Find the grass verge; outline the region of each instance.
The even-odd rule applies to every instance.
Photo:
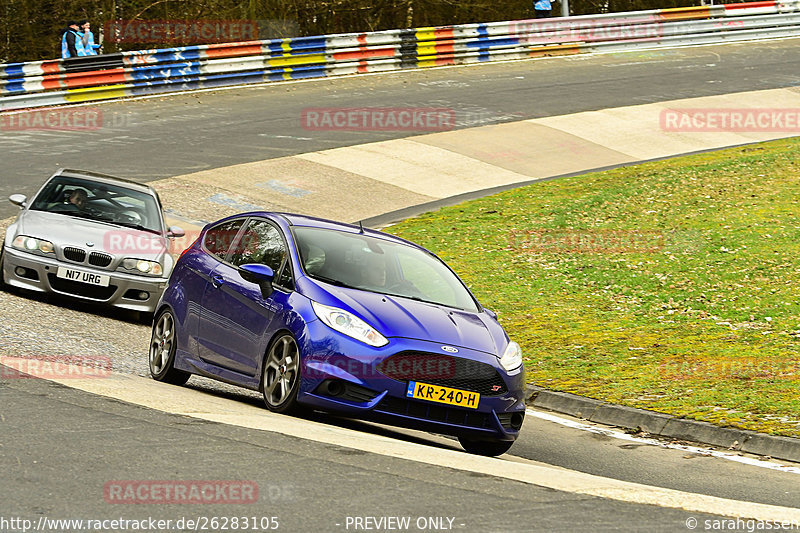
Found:
[[[788,139],[544,182],[432,212],[391,227],[386,230],[430,248],[452,266],[486,307],[497,311],[510,336],[522,344],[529,381],[553,389],[729,426],[800,438],[800,139]]]

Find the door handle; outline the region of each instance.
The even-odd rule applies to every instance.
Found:
[[[224,281],[224,278],[220,275],[216,274],[211,276],[211,280],[212,284],[215,288],[218,288],[223,285]]]

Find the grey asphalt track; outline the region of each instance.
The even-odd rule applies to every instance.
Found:
[[[586,531],[590,530],[685,531],[686,513],[566,494],[517,483],[412,463],[262,432],[201,422],[138,408],[34,380],[4,380],[0,384],[0,515],[90,518],[118,515],[123,517],[201,515],[229,516],[254,509],[207,506],[110,506],[103,501],[102,484],[113,479],[254,479],[267,497],[257,505],[259,514],[279,515],[286,531],[338,531],[336,523],[349,515],[456,516],[466,531]],[[82,167],[146,181],[204,169],[414,134],[419,132],[314,132],[303,129],[299,118],[304,107],[406,106],[453,107],[462,127],[681,98],[798,85],[798,40],[554,59],[267,86],[98,105],[107,123],[100,130],[87,132],[0,132],[0,196],[20,191],[29,195],[57,166]],[[795,476],[655,448],[635,446],[529,419],[513,454],[599,475],[732,498],[796,507],[800,501]],[[2,202],[0,216],[13,215],[17,209]],[[277,498],[269,499],[269,488],[276,487]]]
[[[336,147],[419,134],[419,131],[377,132],[310,131],[301,124],[302,111],[309,107],[442,107],[454,109],[459,128],[637,104],[761,89],[789,87],[800,84],[799,39],[764,42],[559,58],[320,80],[170,96],[94,105],[102,117],[100,129],[88,131],[12,131],[0,128],[0,197],[19,192],[30,195],[57,167],[85,168],[145,181],[207,169]],[[0,203],[0,219],[16,212],[9,203]]]
[[[280,531],[355,531],[347,517],[410,517],[413,525],[421,518],[436,517],[452,518],[452,530],[468,532],[569,531],[682,531],[688,518],[714,520],[718,517],[559,492],[522,483],[386,457],[315,442],[171,415],[89,395],[41,379],[0,380],[0,472],[0,519],[27,519],[36,524],[41,516],[50,519],[148,519],[173,520],[218,517],[278,517]],[[258,501],[250,504],[109,504],[106,483],[140,480],[223,480],[253,482],[258,486]]]

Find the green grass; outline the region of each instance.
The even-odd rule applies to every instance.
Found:
[[[447,261],[487,307],[497,311],[510,336],[522,345],[529,381],[553,389],[729,426],[800,437],[800,139],[789,139],[544,182],[425,214],[387,229],[427,247]]]

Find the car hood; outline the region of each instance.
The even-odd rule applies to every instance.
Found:
[[[56,247],[73,246],[94,251],[100,251],[119,256],[158,260],[163,256],[169,244],[165,236],[131,228],[54,213],[26,210],[18,217],[16,234],[50,240]],[[86,243],[92,243],[91,247]]]
[[[507,336],[497,322],[485,313],[474,313],[400,297],[336,287],[331,287],[326,291],[341,302],[320,302],[352,310],[387,337],[400,337],[434,342],[449,346],[475,350],[498,356],[500,347],[504,348],[507,341]]]

